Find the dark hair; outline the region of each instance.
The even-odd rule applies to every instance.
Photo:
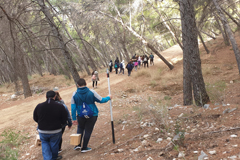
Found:
[[[56,94],[54,91],[51,90],[47,92],[46,95],[47,98],[54,98]]]
[[[59,101],[62,99],[59,93],[60,92],[55,92],[56,94],[56,99],[54,100]]]
[[[77,81],[77,84],[80,86],[86,86],[86,82],[85,79],[81,78]]]

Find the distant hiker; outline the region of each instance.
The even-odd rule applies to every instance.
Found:
[[[65,108],[68,114],[68,119],[65,124],[62,125],[62,136],[64,132],[65,131],[65,127],[68,126],[69,130],[71,128],[72,124],[72,120],[68,109],[61,97],[58,91],[55,91],[56,89],[53,90],[56,92],[56,96],[55,101],[63,105]],[[62,137],[59,144],[59,149],[58,153],[61,153],[62,151],[62,147],[61,149],[62,145]]]
[[[146,64],[148,68],[148,59],[147,55],[144,55],[143,61],[144,65],[144,69],[145,68]]]
[[[120,63],[120,70],[119,74],[122,72],[124,74],[125,65],[124,60]]]
[[[128,63],[126,67],[128,71],[128,76],[132,75],[131,74],[132,68],[133,70],[133,65],[131,61],[129,62]]]
[[[134,66],[136,72],[137,70],[138,64],[137,60],[135,63],[134,61]]]
[[[77,133],[82,135],[81,137],[80,144],[74,147],[74,150],[79,150],[81,149],[81,152],[87,152],[93,150],[87,146],[90,139],[93,129],[98,117],[98,109],[95,103],[96,102],[101,103],[105,103],[109,101],[112,97],[113,96],[109,95],[106,97],[101,97],[98,93],[93,90],[91,90],[87,87],[86,86],[86,82],[84,79],[80,78],[77,83],[77,87],[78,87],[76,92],[74,92],[71,101],[71,110],[73,122],[73,124],[78,125],[77,132]],[[89,118],[81,117],[80,116],[80,110],[83,106],[83,102],[84,102],[90,107],[93,112],[93,116]],[[83,146],[81,147],[82,142],[83,140]],[[76,116],[76,112],[77,114],[79,116]]]
[[[62,103],[60,104],[65,104],[65,103],[61,97],[60,96],[58,90],[60,89],[58,87],[54,87],[53,90],[56,94],[57,97],[58,95],[60,99],[58,100]]]
[[[114,66],[116,74],[118,74],[119,62],[119,61],[118,57],[117,57],[114,63]]]
[[[154,60],[153,62],[154,58],[154,55],[151,53],[150,57],[149,55],[150,61],[150,65],[154,65]]]
[[[136,53],[133,57],[132,55],[132,61],[135,61],[136,59]]]
[[[139,55],[138,59],[137,63],[138,62],[139,69],[141,65],[141,57]]]
[[[142,68],[144,64],[144,59],[145,55],[143,55],[141,56]]]
[[[118,74],[119,63],[115,62],[114,67],[116,75],[117,74]]]
[[[92,73],[92,83],[93,81],[92,85],[94,89],[94,85],[95,83],[95,88],[97,88],[97,83],[100,79],[99,78],[98,73],[95,69]]]
[[[113,65],[112,60],[110,60],[109,65],[109,71],[112,72],[112,69]]]
[[[117,57],[114,63],[118,63],[119,65],[119,61],[118,57]]]
[[[38,130],[40,138],[42,145],[42,153],[44,160],[57,160],[62,159],[62,156],[58,156],[59,146],[62,136],[62,125],[66,124],[66,122],[68,119],[68,114],[65,108],[62,104],[55,102],[56,94],[53,90],[46,92],[46,96],[47,100],[45,102],[38,104],[34,110],[33,115],[33,117],[34,121],[38,123]]]

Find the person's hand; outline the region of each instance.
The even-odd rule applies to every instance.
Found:
[[[73,125],[78,125],[78,124],[77,120],[73,121],[72,120]]]
[[[112,95],[107,95],[111,98],[109,99],[112,99]]]

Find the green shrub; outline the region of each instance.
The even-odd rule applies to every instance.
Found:
[[[16,131],[9,129],[8,130],[4,130],[2,134],[0,136],[3,137],[1,142],[0,143],[0,159],[3,160],[17,160],[18,158],[18,149],[19,145],[23,142],[24,139],[26,139],[26,136],[24,136],[19,132],[21,131]]]

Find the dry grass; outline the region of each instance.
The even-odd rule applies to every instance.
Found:
[[[32,80],[30,80],[30,84],[31,88],[33,86],[49,88],[50,89],[56,86],[59,87],[69,86],[73,84],[74,84],[73,79],[68,79],[63,75],[53,76],[55,75],[44,75],[43,77],[36,75],[34,75]]]
[[[205,76],[211,74],[212,72],[211,73],[212,70],[210,66],[203,66],[202,68],[202,72],[203,76]]]
[[[163,74],[161,80],[161,84],[166,85],[170,83],[182,83],[183,79],[183,69],[181,68],[176,68],[171,71],[169,71]]]
[[[30,87],[31,88],[40,88],[51,89],[55,87],[60,87],[58,88],[69,86],[74,84],[74,80],[72,79],[67,79],[69,78],[63,75],[59,75],[55,76],[54,75],[44,74],[42,78],[39,74],[33,74],[35,75],[28,76]],[[0,85],[0,94],[9,93],[13,93],[15,88],[15,87],[14,83],[6,83],[2,85]],[[85,72],[79,72],[80,77],[83,78],[87,78],[88,76],[89,75]],[[22,90],[22,85],[20,80],[19,83],[20,90]]]
[[[0,94],[9,93],[13,92],[14,90],[14,84],[12,83],[6,83],[2,85],[0,85]]]
[[[149,73],[149,70],[143,70],[143,69],[137,71],[137,73],[133,76],[137,78],[139,77],[148,77],[148,78],[151,77],[151,74]],[[152,72],[151,72],[152,73]]]

